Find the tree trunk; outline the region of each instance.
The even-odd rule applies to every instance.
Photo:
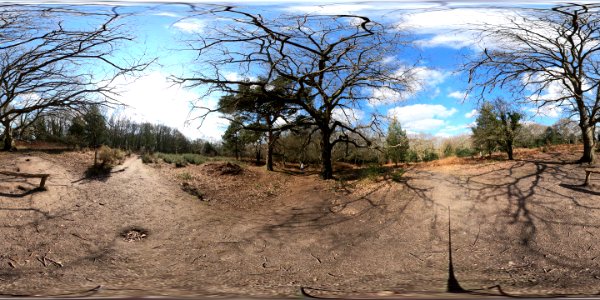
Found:
[[[587,124],[580,124],[580,128],[582,129],[582,136],[584,149],[583,154],[579,161],[581,163],[587,163],[591,164],[595,162],[594,147],[593,126],[587,126]]]
[[[10,122],[2,122],[3,126],[4,126],[3,141],[3,146],[2,150],[6,151],[10,151],[15,150],[14,140],[13,139],[12,134],[12,130],[10,124]]]
[[[328,127],[326,130],[321,129],[322,138],[321,141],[321,161],[322,159],[321,175],[322,179],[333,179],[332,158],[331,160],[332,147],[333,149],[330,139],[331,134]]]
[[[258,144],[257,142],[256,151],[256,160],[255,164],[258,165],[260,165],[261,153],[261,146],[262,146],[260,142]]]
[[[274,139],[274,135],[272,131],[268,131],[267,136],[268,136],[267,143],[266,163],[266,167],[268,171],[273,171],[273,159],[274,143],[275,143]]]
[[[508,159],[510,160],[514,160],[513,155],[513,142],[512,140],[508,140],[506,143],[506,150],[508,155]]]

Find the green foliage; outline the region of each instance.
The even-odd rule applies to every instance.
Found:
[[[508,154],[509,159],[513,159],[513,147],[519,130],[522,126],[520,122],[524,115],[519,112],[508,102],[499,98],[492,102],[485,102],[480,108],[480,113],[476,121],[476,127],[472,128],[474,143],[477,149],[487,151],[489,155],[499,146]]]
[[[197,154],[187,153],[182,155],[184,160],[189,163],[192,164],[197,165],[204,164],[202,163],[206,162],[206,158]]]
[[[229,159],[222,157],[207,157],[202,155],[190,153],[179,154],[165,153],[161,153],[160,152],[152,156],[163,160],[165,163],[174,164],[177,166],[185,166],[188,164],[199,165],[204,163],[208,161],[225,161]]]
[[[154,154],[146,153],[144,153],[141,157],[143,163],[145,164],[156,163],[158,159]]]
[[[202,146],[201,153],[201,154],[209,156],[215,156],[219,154],[213,144],[207,141],[205,141]]]
[[[402,181],[402,177],[405,172],[405,170],[403,169],[397,169],[390,173],[390,177],[392,181],[396,182],[400,182]]]
[[[80,116],[76,116],[71,120],[71,124],[68,130],[68,135],[70,143],[72,144],[81,146],[81,141],[85,140],[86,124],[85,120]]]
[[[386,151],[387,157],[395,163],[407,161],[407,152],[409,148],[409,141],[407,137],[406,132],[401,128],[401,124],[395,119],[390,123],[388,130],[386,141],[387,146]]]
[[[470,157],[476,154],[478,152],[474,149],[468,148],[459,148],[455,150],[455,155],[458,157]]]
[[[423,157],[423,161],[427,162],[439,159],[439,154],[434,150],[436,149],[429,148],[425,150]]]
[[[157,153],[157,157],[161,158],[165,162],[170,164],[174,164],[178,167],[182,167],[186,165],[187,165],[187,163],[184,158],[183,155],[179,154],[173,154]]]
[[[489,155],[497,148],[500,132],[500,123],[494,111],[493,104],[486,102],[479,108],[479,115],[476,120],[476,126],[472,128],[473,136],[473,142],[477,150],[487,151]]]
[[[246,141],[242,139],[242,130],[241,120],[238,118],[230,123],[230,124],[224,133],[222,137],[223,141],[223,146],[224,150],[231,154],[239,159],[241,155],[246,144]]]
[[[445,145],[443,149],[443,153],[444,157],[449,157],[455,154],[455,150],[452,145],[448,143],[448,144]]]
[[[366,178],[374,181],[376,180],[387,172],[386,168],[382,166],[374,164],[373,164],[368,166],[368,167],[361,170],[361,178]]]
[[[417,162],[419,161],[419,157],[417,152],[413,150],[409,150],[407,154],[407,161],[412,162]]]
[[[97,105],[89,106],[87,113],[82,117],[85,123],[84,130],[84,139],[89,147],[97,147],[105,142],[107,130],[106,123],[105,119]]]

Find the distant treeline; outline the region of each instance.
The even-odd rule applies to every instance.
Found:
[[[17,140],[61,143],[75,148],[92,147],[101,145],[138,152],[185,153],[194,153],[209,156],[226,156],[264,161],[267,137],[265,133],[258,133],[231,125],[223,136],[223,142],[212,142],[200,139],[192,140],[188,138],[175,128],[163,125],[144,122],[137,122],[118,114],[108,115],[96,106],[92,106],[81,114],[66,113],[41,116],[29,126],[14,133]],[[474,145],[470,134],[444,138],[425,134],[408,135],[399,126],[395,131],[388,129],[388,137],[369,137],[374,141],[372,148],[363,148],[350,144],[339,144],[334,147],[332,157],[334,161],[362,164],[372,163],[429,161],[450,156],[457,156],[461,157],[477,155],[484,150]],[[573,122],[567,119],[560,119],[555,124],[548,126],[532,123],[525,123],[518,130],[515,139],[515,147],[533,148],[557,144],[573,144],[581,142],[581,135]],[[282,132],[274,148],[274,160],[280,163],[288,162],[316,164],[320,163],[320,147],[319,140],[313,136],[314,130],[308,129]],[[408,144],[401,147],[388,147],[401,143]]]
[[[112,148],[141,152],[188,153],[197,153],[210,156],[218,155],[217,145],[202,139],[192,140],[188,138],[178,130],[168,126],[143,122],[136,122],[126,117],[115,114],[108,116],[96,106],[91,106],[82,114],[65,113],[39,116],[30,126],[14,133],[16,138],[23,141],[39,141],[61,143],[73,147],[95,147],[101,145],[106,145]]]

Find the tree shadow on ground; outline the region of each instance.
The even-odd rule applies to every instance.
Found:
[[[1,182],[4,184],[9,184],[9,186],[4,186],[4,188],[16,185],[16,188],[8,188],[18,190],[18,192],[14,191],[8,192],[4,191],[0,191],[0,197],[17,198],[23,198],[23,197],[47,190],[46,187],[42,188],[37,184],[30,183],[26,178],[15,176],[6,176],[2,175]]]
[[[93,165],[88,168],[85,172],[83,177],[70,183],[76,183],[84,181],[99,181],[104,182],[108,180],[114,173],[124,172],[127,168],[125,167],[121,169],[115,170],[113,171],[114,167],[108,165],[101,164],[97,165]]]
[[[27,189],[20,193],[10,193],[0,192],[0,197],[17,198],[22,198],[26,196],[34,194],[40,192],[46,191],[48,189],[44,188],[37,187],[32,189]]]
[[[594,197],[600,194],[582,187],[575,183],[583,182],[583,167],[562,156],[552,156],[555,160],[539,160],[531,159],[500,163],[489,170],[483,169],[463,175],[447,176],[447,180],[459,186],[470,207],[464,217],[469,218],[477,217],[480,222],[493,222],[493,230],[484,233],[480,239],[489,244],[505,244],[507,249],[493,255],[514,256],[518,255],[530,263],[529,274],[539,279],[534,283],[527,283],[534,286],[541,282],[564,282],[561,280],[579,276],[582,269],[588,270],[586,276],[598,276],[593,245],[587,246],[586,234],[600,233],[600,223],[595,221],[600,214],[600,207],[594,206]],[[495,208],[502,213],[498,215],[489,215]],[[560,269],[560,272],[548,273],[548,269]],[[498,285],[498,290],[502,295],[507,296]],[[515,274],[519,274],[518,270],[508,268]],[[563,296],[563,294],[554,294],[550,296]]]
[[[594,191],[589,188],[581,184],[579,185],[566,184],[562,183],[558,185],[560,186],[575,191],[582,193],[590,194],[591,195],[600,196],[600,192]]]

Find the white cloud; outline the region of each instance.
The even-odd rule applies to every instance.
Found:
[[[507,24],[507,17],[515,15],[515,9],[505,10],[507,9],[473,8],[464,7],[460,8],[455,8],[435,10],[426,10],[411,14],[407,14],[398,25],[399,28],[405,28],[413,31],[419,34],[428,35],[431,37],[420,40],[416,43],[424,47],[435,47],[442,46],[450,48],[459,49],[465,47],[475,47],[478,41],[475,32],[470,30],[474,29],[474,25],[488,24],[493,25]]]
[[[288,6],[285,10],[289,11],[305,13],[310,14],[351,14],[368,10],[374,9],[374,7],[370,5],[356,4],[328,4],[326,5],[306,5]]]
[[[468,97],[467,96],[466,92],[456,91],[454,91],[450,93],[449,92],[448,97],[453,98],[459,100],[464,100]]]
[[[162,16],[174,18],[181,17],[178,14],[170,12],[159,12],[154,14],[156,16]]]
[[[465,114],[465,117],[468,118],[472,118],[479,114],[479,112],[475,109],[473,109],[473,110]]]
[[[407,106],[391,108],[388,112],[388,117],[392,118],[396,118],[407,131],[412,132],[431,131],[440,128],[448,123],[443,119],[445,119],[455,114],[458,110],[455,108],[446,108],[445,106],[437,104],[416,104]]]
[[[528,111],[538,116],[553,118],[560,118],[563,113],[563,108],[558,105],[558,104],[553,103],[549,103],[540,107],[529,108]]]
[[[114,83],[117,87],[120,95],[117,99],[128,106],[119,112],[138,122],[145,122],[158,123],[178,129],[187,136],[191,138],[201,138],[219,140],[229,121],[220,118],[217,114],[212,114],[206,119],[202,128],[197,129],[199,122],[193,122],[186,126],[185,122],[190,111],[190,104],[199,97],[196,93],[173,84],[167,79],[169,76],[158,71],[152,71],[135,80],[123,77],[118,78]],[[208,101],[204,101],[206,105],[214,107],[217,104],[215,99]]]
[[[422,66],[407,70],[402,68],[396,72],[396,76],[403,77],[403,75],[413,79],[409,82],[407,91],[403,92],[398,92],[392,89],[386,87],[376,88],[371,91],[372,95],[368,103],[370,106],[374,106],[399,102],[408,99],[425,90],[433,88],[442,83],[451,74],[448,72],[442,71]]]
[[[362,110],[351,108],[344,108],[336,107],[332,112],[332,118],[342,123],[347,125],[356,126],[364,116],[364,112]]]
[[[222,72],[221,75],[222,76],[227,80],[230,81],[241,81],[248,80],[253,81],[257,80],[257,77],[253,76],[247,76],[240,74],[236,72]]]
[[[198,19],[184,19],[173,24],[172,26],[186,33],[202,33],[206,25],[205,21]]]
[[[447,125],[443,128],[438,131],[434,136],[439,137],[449,137],[461,134],[463,134],[470,128],[468,124],[462,124],[460,125]]]
[[[304,1],[305,5],[292,5],[284,8],[285,11],[315,14],[334,14],[332,15],[347,14],[378,15],[376,16],[388,15],[396,10],[406,10],[410,9],[414,10],[419,9],[427,9],[440,6],[440,3],[421,2],[411,1],[413,2],[399,1],[381,1],[376,3],[376,5],[362,4],[357,4],[352,2],[346,1]]]

